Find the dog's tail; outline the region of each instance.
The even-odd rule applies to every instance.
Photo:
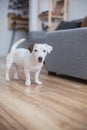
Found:
[[[11,51],[15,50],[17,47],[18,46],[24,41],[26,40],[24,38],[19,40],[12,46]]]

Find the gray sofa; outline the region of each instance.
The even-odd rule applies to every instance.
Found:
[[[30,44],[35,43],[45,43],[46,38],[45,37],[46,35],[46,31],[30,31],[29,34],[29,42]]]
[[[56,73],[57,74],[62,74],[79,78],[86,79],[87,79],[87,27],[83,28],[78,28],[74,29],[62,30],[52,32],[48,32],[46,36],[46,40],[48,44],[53,46],[53,50],[51,54],[47,56],[45,64],[45,67],[49,73],[52,72]]]

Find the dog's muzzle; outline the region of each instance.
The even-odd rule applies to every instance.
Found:
[[[42,62],[43,58],[42,57],[38,57],[38,61],[41,62]]]

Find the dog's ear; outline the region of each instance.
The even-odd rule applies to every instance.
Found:
[[[53,47],[45,43],[46,49],[47,47],[47,52],[50,53],[53,49]]]
[[[31,53],[33,50],[34,44],[31,44],[28,48],[28,49]]]

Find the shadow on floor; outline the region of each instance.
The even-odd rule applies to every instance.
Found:
[[[78,78],[70,76],[69,76],[62,74],[58,74],[51,72],[53,73],[47,73],[51,76],[59,77],[64,79],[73,81],[85,84],[87,85],[87,80],[85,79]]]

